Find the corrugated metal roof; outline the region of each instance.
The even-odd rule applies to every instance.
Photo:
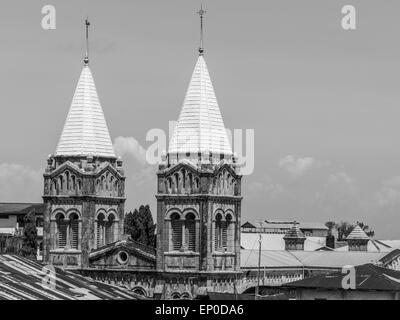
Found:
[[[264,220],[266,221],[258,222],[252,222],[248,221],[243,224],[242,227],[252,227],[250,226],[257,227],[275,229],[288,229],[292,227],[294,223],[294,221],[288,221],[268,220]],[[315,222],[297,222],[299,226],[300,229],[307,229],[324,230],[328,230],[328,229],[323,223]]]
[[[212,84],[204,57],[200,55],[196,64],[186,95],[176,128],[173,134],[169,148],[169,153],[186,153],[211,152],[214,154],[224,154],[231,155],[232,151]]]
[[[70,156],[84,156],[89,155],[116,158],[114,151],[109,132],[96,89],[92,74],[88,65],[85,65],[82,70],[70,108],[64,127],[64,128],[56,149],[55,155]]]
[[[0,215],[2,215],[17,214],[15,215],[21,214],[25,215],[26,214],[30,211],[34,209],[37,214],[43,214],[44,210],[44,204],[42,203],[0,203]]]
[[[279,233],[262,233],[262,250],[285,250],[285,242],[283,238],[285,234]],[[241,247],[245,249],[258,249],[259,233],[251,233],[241,232]],[[325,246],[326,244],[326,237],[306,237],[304,244],[304,251],[313,251]]]
[[[366,264],[355,267],[356,281],[356,289],[359,290],[400,291],[400,272],[381,267],[371,264]],[[319,275],[285,284],[284,287],[297,288],[308,288],[343,289],[342,283],[343,277],[342,272],[335,272],[323,275]]]
[[[46,286],[42,286],[42,281],[45,273],[41,264],[28,259],[12,255],[0,255],[0,299],[11,300],[86,300],[139,299],[138,295],[124,289],[92,280],[73,273],[56,268],[56,278],[55,287]]]
[[[387,255],[389,253],[379,252],[351,252],[329,251],[271,251],[263,250],[261,253],[261,266],[266,268],[273,267],[278,267],[282,268],[287,267],[296,267],[300,266],[318,268],[340,268],[346,265],[351,265],[355,266],[367,263],[375,263]],[[251,250],[241,249],[241,268],[258,268],[258,249]]]

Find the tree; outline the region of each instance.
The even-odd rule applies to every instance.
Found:
[[[35,212],[31,210],[24,218],[24,228],[23,243],[21,249],[21,255],[25,257],[35,258],[37,253],[37,234],[36,221]]]
[[[332,235],[333,228],[334,230],[337,226],[337,224],[333,221],[329,221],[325,223],[325,225],[328,229],[328,234],[331,235]]]
[[[353,230],[354,226],[347,222],[343,221],[339,222],[336,227],[338,232],[338,241],[345,241],[347,237],[351,232]]]
[[[133,240],[139,242],[148,246],[155,247],[155,235],[154,233],[156,225],[154,223],[150,209],[149,205],[143,206],[142,204],[139,208],[139,210],[135,209],[133,213],[129,212],[125,217],[125,228],[124,226],[125,233],[130,235]]]
[[[362,230],[366,233],[367,236],[372,237],[373,237],[375,233],[372,229],[370,230],[369,226],[364,224],[363,222],[358,222],[358,224]]]
[[[337,231],[338,235],[338,241],[345,241],[347,237],[352,231],[356,225],[359,225],[361,229],[365,232],[367,236],[372,237],[374,236],[375,232],[372,230],[370,230],[369,226],[364,224],[363,222],[357,222],[357,224],[349,224],[351,223],[344,221],[339,222],[341,223],[336,223],[332,221],[329,221],[325,223],[325,224],[329,230],[329,234],[331,234],[334,227]]]

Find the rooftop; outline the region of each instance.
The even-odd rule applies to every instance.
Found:
[[[377,263],[390,253],[386,252],[374,252],[324,251],[309,251],[261,250],[261,268],[272,268],[298,267],[319,268],[341,268],[346,265],[351,265],[355,266],[368,263]],[[245,269],[248,268],[258,268],[258,250],[253,250],[241,249],[241,268]]]
[[[24,215],[28,213],[32,210],[35,210],[36,215],[37,214],[43,214],[44,210],[44,204],[42,203],[0,203],[0,215],[13,215],[11,214],[20,215]]]
[[[361,228],[359,225],[356,225],[353,229],[351,233],[347,236],[346,240],[368,240],[370,239],[366,234]]]
[[[377,266],[373,264],[363,264],[355,267],[356,275],[356,289],[361,290],[395,291],[400,291],[400,272]],[[309,278],[289,283],[285,285],[285,287],[294,288],[309,288],[316,289],[314,288],[335,289],[341,290],[343,289],[342,285],[343,275],[341,271],[339,272],[335,272],[323,275],[319,275]]]
[[[64,271],[55,267],[56,277],[56,282],[54,288],[42,286],[42,281],[45,274],[45,270],[43,270],[43,265],[28,259],[13,255],[0,255],[0,300],[4,299],[9,300],[109,300],[114,299],[119,300],[134,299],[138,299],[139,296],[127,290],[114,286],[94,281],[71,272]]]

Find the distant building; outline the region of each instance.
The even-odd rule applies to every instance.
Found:
[[[265,220],[257,223],[248,221],[242,224],[241,229],[241,233],[257,233],[280,234],[285,234],[291,229],[294,224],[298,225],[299,229],[303,232],[306,237],[326,237],[328,234],[328,229],[323,223],[303,222],[289,221],[269,220]]]
[[[326,251],[290,251],[284,250],[280,251],[274,250],[262,250],[260,255],[261,259],[260,263],[261,279],[261,286],[274,287],[302,279],[306,279],[316,275],[327,274],[334,271],[340,271],[345,265],[357,266],[370,263],[392,270],[400,271],[400,250],[396,249],[389,252],[348,252]],[[241,278],[241,284],[242,292],[257,285],[259,254],[257,249],[251,250],[241,250],[241,268],[243,275]]]
[[[38,241],[38,253],[37,255],[38,259],[42,259],[43,241],[43,221],[44,205],[41,203],[0,203],[0,253],[13,252],[17,253],[22,245],[25,222],[24,223],[24,218],[29,212],[34,212],[36,217],[36,222]]]
[[[366,264],[355,267],[355,289],[344,289],[342,283],[344,276],[341,271],[320,275],[313,276],[309,278],[289,283],[283,286],[282,289],[287,289],[294,292],[295,298],[299,300],[400,300],[400,272],[385,268],[372,264]]]
[[[312,251],[325,247],[328,234],[328,228],[322,223],[299,222],[289,221],[266,220],[260,223],[251,222],[247,221],[241,225],[241,247],[244,249],[251,249],[258,245],[259,237],[260,232],[262,236],[262,250],[285,250],[286,246],[284,236],[296,225],[296,232],[300,232],[305,238],[301,250]]]

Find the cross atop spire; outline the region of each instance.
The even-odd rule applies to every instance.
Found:
[[[199,14],[200,18],[200,40],[199,55],[203,55],[204,54],[203,37],[203,18],[206,12],[201,5],[201,9],[197,12]]]
[[[86,31],[86,54],[84,60],[85,65],[88,65],[89,61],[89,30],[90,22],[88,20],[88,16],[85,21]]]

